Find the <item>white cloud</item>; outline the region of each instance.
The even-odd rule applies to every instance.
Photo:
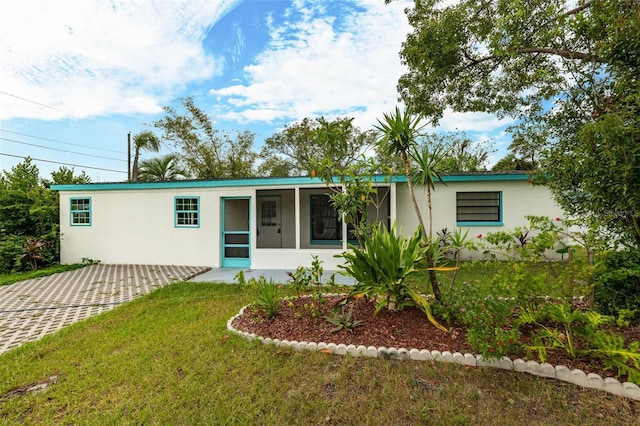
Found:
[[[301,0],[295,2],[289,14],[289,21],[278,27],[272,20],[271,39],[268,48],[244,69],[248,83],[211,90],[212,94],[229,103],[219,105],[217,114],[223,118],[245,121],[281,119],[298,120],[304,117],[323,115],[328,117],[342,115],[356,116],[356,123],[362,127],[369,127],[381,113],[392,109],[397,101],[396,83],[403,71],[398,54],[402,42],[410,29],[403,11],[410,2],[402,1],[389,4],[376,0],[364,0],[354,2],[359,10],[334,16],[326,14],[326,4]],[[243,109],[230,111],[229,106]]]
[[[492,132],[499,131],[514,123],[514,120],[509,118],[504,119],[500,119],[494,115],[485,113],[459,112],[454,112],[448,109],[444,113],[443,117],[440,121],[438,129],[449,132],[456,131]]]
[[[209,27],[237,4],[239,0],[219,0],[214,2],[85,0],[27,1],[3,3],[0,19],[3,34],[0,43],[3,59],[0,65],[0,90],[15,96],[0,94],[0,119],[21,118],[55,119],[88,117],[103,114],[149,112],[158,112],[158,101],[170,98],[188,82],[206,79],[221,72],[221,64],[202,49],[202,41]],[[51,107],[37,106],[33,101]]]

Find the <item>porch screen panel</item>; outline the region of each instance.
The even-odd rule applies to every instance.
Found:
[[[456,203],[456,218],[457,222],[499,222],[503,219],[501,217],[500,199],[500,191],[496,192],[459,192],[456,194],[457,198]]]
[[[312,241],[339,241],[342,237],[342,224],[338,214],[334,207],[330,203],[330,199],[328,195],[324,194],[314,194],[310,196],[311,218],[311,226],[312,224],[311,237]]]

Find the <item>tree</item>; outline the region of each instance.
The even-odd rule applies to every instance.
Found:
[[[288,125],[281,131],[266,139],[260,155],[263,160],[260,170],[261,175],[282,176],[296,176],[308,174],[312,162],[329,159],[336,168],[343,169],[353,162],[370,147],[374,144],[374,134],[370,131],[361,131],[358,127],[353,125],[353,118],[337,118],[330,122],[323,117],[315,119],[305,118],[299,122]]]
[[[134,152],[134,157],[131,176],[132,181],[139,181],[139,161],[140,151],[144,150],[149,151],[158,152],[160,148],[160,140],[152,131],[143,131],[133,136]]]
[[[186,171],[181,168],[177,162],[177,156],[174,154],[168,154],[164,156],[142,161],[140,168],[140,176],[139,180],[144,181],[170,181],[186,177],[187,175]]]
[[[81,171],[79,175],[75,175],[75,168],[69,168],[65,166],[61,166],[58,170],[51,172],[52,177],[51,181],[45,181],[45,185],[48,187],[52,184],[83,184],[90,183],[91,179],[89,175],[87,175],[85,171]]]
[[[511,152],[501,159],[492,167],[492,171],[535,171],[535,165],[523,158],[518,158],[515,154]]]
[[[33,236],[43,234],[43,223],[31,214],[30,210],[37,201],[50,198],[45,195],[37,167],[28,156],[24,161],[12,167],[11,171],[5,171],[0,178],[0,232],[2,236],[12,235],[23,236]],[[57,217],[54,221],[57,225]]]
[[[401,158],[411,198],[423,236],[426,237],[426,231],[421,213],[415,196],[409,154],[416,145],[422,129],[421,121],[422,117],[419,115],[415,115],[405,109],[402,113],[397,106],[394,113],[384,113],[382,120],[378,119],[378,124],[373,126],[377,132],[378,140],[376,144],[378,150],[382,155],[391,157],[398,156]]]
[[[39,171],[28,156],[24,161],[18,164],[11,169],[0,174],[0,274],[22,269],[26,267],[35,268],[39,265],[57,262],[59,258],[59,198],[57,193],[48,188],[52,184],[88,183],[90,179],[84,172],[74,177],[74,170],[62,166],[59,170],[52,172],[52,181],[44,180],[39,177]]]
[[[453,132],[455,133],[435,134],[426,135],[422,144],[434,147],[440,146],[446,151],[446,155],[439,161],[438,166],[439,171],[444,172],[473,172],[486,170],[486,165],[490,152],[490,148],[489,144],[480,142],[474,143],[466,133],[462,132]]]
[[[179,162],[189,174],[198,179],[213,179],[250,177],[255,175],[254,166],[257,155],[253,150],[253,146],[255,135],[249,131],[235,132],[235,140],[232,134],[215,129],[209,115],[195,104],[193,98],[189,97],[179,99],[183,111],[168,106],[164,107],[165,117],[153,123],[154,127],[162,131],[164,139],[171,142],[179,152]]]
[[[367,236],[370,236],[375,228],[379,228],[381,224],[378,217],[368,223],[367,207],[372,204],[378,208],[381,201],[378,196],[378,192],[373,183],[375,173],[379,167],[374,158],[361,156],[358,160],[352,162],[345,166],[334,164],[331,159],[324,159],[320,161],[314,161],[312,165],[313,169],[317,170],[318,176],[332,193],[329,195],[331,203],[341,218],[346,223],[351,234],[347,237],[349,241],[352,237],[357,240],[360,247],[364,247]]]
[[[412,172],[414,182],[425,188],[426,193],[429,227],[428,238],[433,239],[432,214],[432,191],[435,190],[435,182],[445,183],[442,177],[442,165],[444,161],[450,157],[448,156],[449,150],[445,145],[439,144],[435,144],[432,146],[426,144],[418,148],[414,148],[411,153],[412,161],[414,165]]]
[[[415,7],[406,11],[413,30],[402,46],[401,57],[409,71],[399,79],[399,91],[407,106],[436,124],[447,107],[457,111],[494,113],[501,117],[511,116],[517,122],[510,130],[516,135],[514,150],[522,159],[536,163],[530,153],[538,153],[541,168],[556,199],[570,214],[587,216],[621,237],[640,247],[638,192],[633,192],[638,183],[636,147],[640,145],[637,133],[640,117],[640,54],[640,15],[637,0],[584,0],[577,2],[548,0],[514,1],[509,0],[461,1],[446,7],[441,0],[415,1]],[[622,169],[626,172],[615,174],[611,171]],[[612,220],[606,220],[607,209]],[[614,158],[613,152],[623,156]]]

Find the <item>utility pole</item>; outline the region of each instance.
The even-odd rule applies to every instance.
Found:
[[[127,158],[128,168],[127,172],[128,176],[128,181],[131,181],[131,132],[128,132],[127,143],[128,141],[128,160]]]

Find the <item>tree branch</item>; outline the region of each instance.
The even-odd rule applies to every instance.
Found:
[[[600,63],[607,63],[607,60],[599,56],[586,53],[554,48],[534,47],[527,47],[525,48],[514,49],[510,52],[517,54],[541,53],[559,56],[571,60],[582,60]],[[464,56],[473,61],[462,69],[471,68],[484,62],[498,59],[502,59],[502,57],[497,55],[490,55],[476,59],[472,59],[466,52]]]

